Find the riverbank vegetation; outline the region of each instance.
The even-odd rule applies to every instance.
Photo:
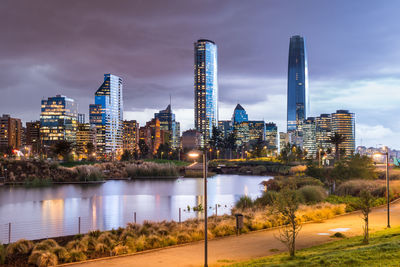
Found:
[[[278,266],[396,266],[400,265],[400,228],[393,228],[371,234],[368,244],[364,244],[362,236],[347,238],[335,241],[305,249],[298,250],[296,257],[290,257],[285,253],[261,258],[234,264],[229,266],[235,267]]]
[[[129,224],[125,227],[110,231],[94,231],[84,235],[77,235],[59,243],[51,239],[39,242],[21,240],[6,246],[6,266],[25,266],[29,263],[39,266],[51,266],[46,264],[57,262],[58,264],[123,254],[197,241],[204,239],[204,220],[190,219],[181,223],[172,221],[154,222],[146,221],[142,224]],[[275,213],[268,207],[248,209],[241,211],[244,216],[244,224],[241,230],[242,233],[279,226],[284,223],[284,219]],[[337,205],[325,203],[309,206],[303,205],[299,206],[299,218],[302,222],[325,219],[344,213],[344,204]],[[211,239],[236,234],[236,220],[235,215],[209,216],[208,237]],[[232,214],[239,211],[234,209]]]
[[[175,164],[169,163],[143,162],[139,164],[133,163],[126,166],[126,170],[127,174],[130,178],[153,177],[174,177],[178,178],[179,174],[178,170]]]

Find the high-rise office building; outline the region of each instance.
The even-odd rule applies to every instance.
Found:
[[[308,77],[307,56],[305,42],[303,37],[297,35],[290,38],[288,69],[287,105],[287,132],[292,135],[291,140],[298,145],[301,144],[302,134],[302,123],[307,117],[309,108],[308,93]]]
[[[143,140],[146,144],[148,148],[150,153],[155,154],[156,154],[159,147],[161,143],[161,135],[160,122],[158,118],[153,118],[151,121],[147,122],[145,126],[139,128],[139,140]]]
[[[164,139],[170,139],[164,141],[168,141],[163,143],[169,143],[172,149],[176,149],[180,147],[180,127],[179,122],[175,122],[175,115],[176,114],[172,113],[171,105],[168,105],[166,109],[160,111],[154,115],[160,122],[160,128],[163,132],[164,130],[164,136],[167,138],[162,138]],[[170,134],[165,133],[168,131],[169,133]],[[169,138],[165,136],[169,135]]]
[[[248,121],[249,135],[249,141],[253,140],[257,140],[262,139],[260,140],[265,141],[265,134],[266,128],[265,121],[261,120],[263,121]]]
[[[228,136],[233,132],[233,125],[231,120],[221,120],[223,121],[218,121],[218,127],[222,134],[222,135],[224,138]]]
[[[76,145],[75,149],[79,159],[88,158],[89,156],[93,156],[94,155],[89,155],[89,153],[94,153],[95,151],[96,139],[96,131],[95,127],[90,125],[90,123],[78,123],[77,131],[76,136]]]
[[[278,148],[278,136],[277,127],[275,123],[272,122],[264,124],[266,128],[265,133],[265,139],[267,143],[267,148],[275,154],[277,154]]]
[[[232,121],[235,125],[235,123],[247,122],[248,120],[248,115],[243,107],[239,104],[238,103],[234,110],[233,116],[232,117]]]
[[[131,151],[131,152],[137,149],[139,137],[139,124],[136,120],[132,120],[128,121],[125,120],[123,123],[123,149],[126,150]]]
[[[317,151],[316,132],[316,127],[315,118],[313,117],[309,117],[304,121],[303,126],[303,148],[307,153],[306,157],[309,158],[315,158],[316,156]]]
[[[217,68],[217,46],[213,41],[201,39],[194,43],[194,98],[195,120],[195,125],[196,129],[203,134],[205,144],[209,140],[212,134],[212,130],[214,126],[217,127],[218,119],[218,91]]]
[[[101,155],[106,155],[113,157],[118,153],[122,153],[123,115],[123,83],[121,78],[112,74],[104,74],[104,81],[95,94],[95,105],[90,105],[89,110],[90,124],[96,127],[96,132],[97,152]]]
[[[345,141],[339,145],[339,150],[345,150],[345,155],[350,155],[355,152],[355,114],[351,113],[347,110],[337,110],[336,113],[331,113],[332,121],[332,134],[337,133],[342,135],[345,137]]]
[[[57,95],[54,97],[50,97],[46,100],[41,101],[40,130],[41,143],[45,146],[50,146],[62,140],[64,140],[75,144],[76,140],[77,123],[77,119],[78,115],[76,102],[72,99],[62,95]]]
[[[332,148],[332,144],[330,140],[330,139],[332,132],[332,121],[331,114],[321,114],[320,116],[315,118],[316,130],[316,139],[317,147],[324,150],[325,152],[328,148]]]
[[[0,150],[4,152],[5,152],[10,149],[19,149],[21,145],[22,137],[22,127],[21,120],[19,119],[10,117],[10,115],[3,115],[0,119]]]
[[[284,149],[287,144],[290,143],[289,137],[288,133],[282,132],[280,132],[279,135],[279,144],[280,150],[281,152],[283,148]]]

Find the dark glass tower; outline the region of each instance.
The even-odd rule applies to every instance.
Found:
[[[218,92],[217,69],[217,46],[213,41],[201,39],[194,43],[194,92],[195,124],[196,130],[202,133],[206,144],[212,133],[212,128],[218,124]]]
[[[307,116],[309,108],[308,93],[308,75],[307,58],[305,42],[303,37],[297,35],[290,38],[288,69],[288,78],[287,101],[287,130],[291,135],[295,134],[295,138],[302,136],[302,126],[303,122]],[[292,136],[292,142],[298,143],[297,140],[293,140]]]

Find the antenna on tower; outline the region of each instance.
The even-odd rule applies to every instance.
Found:
[[[169,94],[170,98],[170,107],[172,103],[172,99],[171,94]]]

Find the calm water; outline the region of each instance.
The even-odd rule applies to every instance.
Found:
[[[203,200],[203,180],[196,178],[182,178],[174,180],[155,180],[111,181],[98,185],[61,185],[45,188],[0,187],[0,241],[7,244],[9,233],[9,225],[11,221],[11,242],[22,238],[33,239],[73,234],[79,233],[79,216],[81,233],[96,229],[106,230],[125,226],[129,222],[133,222],[134,212],[139,223],[145,220],[159,221],[166,220],[179,220],[179,208],[181,208],[181,216],[182,220],[195,217],[202,217],[201,213],[193,212],[192,207],[201,204]],[[208,206],[210,215],[216,212],[214,205],[218,204],[218,214],[229,213],[235,202],[244,194],[254,198],[260,195],[262,190],[261,181],[270,179],[272,177],[258,176],[218,175],[208,179]],[[188,211],[187,206],[192,208]]]

